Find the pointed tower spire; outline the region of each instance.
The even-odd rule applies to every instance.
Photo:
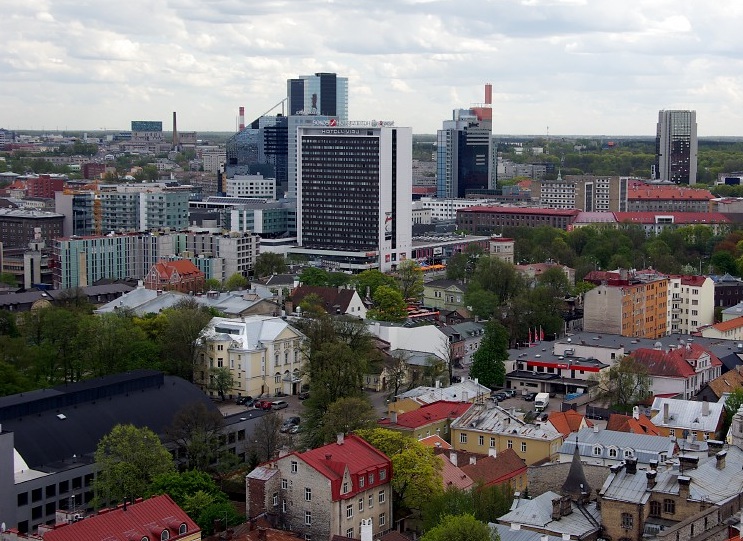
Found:
[[[591,489],[585,476],[581,461],[579,452],[577,435],[576,433],[575,446],[572,461],[568,475],[561,489],[561,494],[569,496],[574,500],[581,501],[584,494],[590,495]]]

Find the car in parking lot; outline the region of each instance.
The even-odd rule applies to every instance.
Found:
[[[290,405],[284,400],[276,400],[271,403],[271,405],[270,409],[274,410],[278,410],[287,408]]]
[[[523,395],[523,399],[526,401],[534,401],[536,397],[537,393],[531,392],[529,392]]]
[[[254,399],[250,396],[243,396],[236,399],[236,404],[239,405],[249,405],[248,403],[252,404],[253,400]]]
[[[516,395],[516,390],[514,389],[505,389],[502,391],[508,398],[515,397]]]
[[[272,409],[272,402],[268,400],[256,400],[252,406],[256,409],[268,410]]]
[[[298,394],[298,399],[301,400],[305,400],[309,398],[310,396],[310,395],[309,391],[303,391]]]
[[[507,397],[505,393],[501,392],[499,392],[492,395],[492,397],[495,401],[500,402],[506,400]]]
[[[300,421],[300,417],[296,416],[292,416],[285,419],[280,429],[280,432],[285,433],[291,433],[291,429],[299,425]]]

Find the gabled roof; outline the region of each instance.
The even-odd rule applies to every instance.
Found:
[[[475,464],[468,464],[461,466],[461,470],[477,482],[481,482],[485,485],[494,485],[508,482],[512,478],[528,470],[526,464],[512,449],[507,449],[494,456],[487,456],[477,460]]]
[[[357,292],[353,289],[313,286],[298,286],[291,292],[291,299],[295,306],[298,306],[307,295],[316,295],[323,300],[323,307],[328,313],[333,314],[339,311],[343,314],[347,312],[350,304]]]
[[[445,490],[450,487],[454,487],[463,490],[469,490],[474,484],[474,480],[460,468],[452,463],[446,454],[439,454],[437,455],[442,465],[441,474],[443,486]]]
[[[557,430],[565,436],[573,432],[577,432],[583,428],[588,427],[593,427],[593,423],[587,419],[581,414],[576,411],[571,409],[564,412],[554,411],[550,413],[548,420],[553,426]]]
[[[743,327],[743,316],[739,316],[732,319],[711,325],[711,327],[720,332],[725,332],[733,330],[739,328]]]
[[[158,275],[161,280],[170,281],[176,274],[183,278],[203,276],[204,274],[189,260],[178,260],[174,261],[160,261],[151,267]]]
[[[384,419],[379,421],[379,424],[386,427],[399,427],[413,430],[428,425],[447,419],[456,419],[466,412],[473,404],[466,402],[437,401],[423,406],[419,409],[397,415],[397,423],[392,423],[389,418]]]
[[[443,279],[437,279],[424,283],[424,287],[443,288],[443,289],[456,288],[463,292],[467,289],[462,282],[457,280]]]
[[[351,434],[343,438],[342,443],[332,443],[301,453],[291,453],[280,460],[295,456],[302,460],[331,482],[332,496],[334,501],[341,499],[340,486],[346,470],[352,477],[379,468],[387,468],[388,472],[387,478],[380,484],[386,484],[392,477],[392,465],[390,459],[383,453],[358,436]],[[354,483],[353,489],[348,493],[343,495],[344,499],[354,496],[360,488]]]
[[[553,500],[561,498],[554,491],[547,491],[530,500],[520,499],[515,501],[510,511],[498,519],[499,523],[518,524],[530,526],[538,528],[541,533],[560,534],[564,533],[578,539],[589,538],[591,534],[598,530],[597,524],[601,521],[601,514],[594,502],[585,506],[584,510],[593,517],[592,521],[581,512],[576,509],[576,503],[570,502],[574,511],[556,520],[552,519]]]
[[[696,343],[691,343],[667,351],[658,349],[638,348],[632,352],[633,359],[646,367],[650,376],[686,378],[693,377],[696,373],[695,367],[689,361],[696,361],[704,355],[709,355],[711,366],[722,366],[721,361],[714,355],[703,347]]]
[[[708,386],[713,392],[718,399],[722,397],[724,393],[729,393],[737,389],[743,388],[743,375],[738,370],[734,369],[727,372],[708,382]]]
[[[636,418],[632,416],[612,413],[609,418],[606,429],[619,432],[624,432],[636,434],[642,434],[659,436],[660,434],[657,427],[644,415],[640,415]]]
[[[110,510],[101,510],[98,514],[74,523],[65,525],[45,533],[43,537],[45,541],[116,541],[139,540],[144,538],[161,540],[163,531],[167,531],[171,540],[176,540],[200,531],[198,525],[167,495],[161,495],[127,505],[126,509],[120,507]],[[179,534],[180,525],[185,525],[186,534]]]
[[[448,450],[452,449],[452,445],[438,435],[435,434],[421,439],[418,442],[427,447],[438,448]]]
[[[713,433],[717,430],[724,408],[723,403],[691,401],[678,399],[656,397],[650,409],[656,413],[651,419],[654,425],[661,427],[683,428]],[[669,405],[669,416],[668,421],[664,422],[664,404]],[[704,415],[704,409],[708,407],[708,414]]]

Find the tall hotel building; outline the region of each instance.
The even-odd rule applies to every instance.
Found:
[[[338,117],[339,121],[348,121],[348,79],[344,77],[339,77],[334,73],[317,73],[313,75],[307,75],[287,80],[287,99],[290,116],[297,115],[318,115]]]
[[[696,112],[687,110],[660,110],[657,128],[655,169],[652,176],[656,179],[672,181],[676,183],[692,185],[696,184],[698,143],[697,136]]]
[[[339,270],[361,271],[372,267],[388,272],[410,256],[412,220],[411,192],[412,188],[412,128],[394,128],[391,123],[369,122],[337,122],[331,119],[326,126],[299,126],[297,134],[297,212],[298,248],[291,251],[319,259]]]

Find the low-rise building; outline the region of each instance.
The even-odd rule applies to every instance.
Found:
[[[665,349],[661,347],[653,348],[638,348],[631,353],[634,361],[645,367],[651,379],[651,390],[654,395],[674,396],[689,399],[695,395],[709,382],[721,374],[722,364],[719,358],[705,348],[689,339],[688,343],[680,344],[674,348]]]
[[[658,429],[661,435],[674,437],[680,439],[690,439],[694,441],[706,441],[710,439],[715,439],[722,426],[724,414],[724,404],[720,402],[715,403],[656,397],[651,407],[651,421]]]
[[[455,310],[464,306],[464,295],[466,288],[462,282],[443,278],[430,281],[424,283],[423,302],[424,306],[441,310]]]
[[[145,277],[144,282],[144,286],[148,289],[163,291],[176,291],[186,293],[203,292],[205,283],[205,275],[190,260],[179,260],[177,261],[160,261],[153,266]]]
[[[526,423],[504,409],[485,401],[477,403],[451,424],[451,442],[455,450],[462,450],[486,454],[490,448],[495,449],[496,453],[511,449],[529,465],[557,460],[563,437],[550,423],[539,425]]]
[[[716,378],[708,382],[706,386],[697,394],[696,399],[702,401],[717,402],[725,398],[728,394],[738,390],[743,389],[743,366],[738,366],[733,369],[725,372]]]
[[[391,482],[394,474],[391,459],[357,436],[339,434],[336,442],[301,453],[293,452],[256,468],[246,477],[246,513],[249,519],[265,513],[278,526],[291,530],[307,539],[329,540],[335,535],[352,538],[361,535],[361,526],[370,520],[374,537],[392,528],[392,497]]]
[[[625,432],[635,434],[641,434],[659,436],[660,432],[646,415],[640,413],[638,406],[634,406],[632,416],[614,413],[610,414],[607,424],[606,429],[619,432]]]
[[[559,462],[564,463],[571,462],[577,446],[581,462],[594,465],[611,466],[621,463],[628,459],[635,459],[639,464],[648,465],[652,462],[663,463],[674,456],[676,452],[676,443],[667,436],[654,436],[643,434],[634,434],[609,430],[600,430],[595,427],[584,429],[575,434],[570,435],[565,441],[559,451]]]
[[[713,324],[699,329],[698,334],[703,337],[708,338],[724,340],[739,341],[743,340],[743,315],[729,320]]]
[[[496,453],[494,449],[488,455],[472,460],[468,463],[460,466],[461,470],[476,483],[480,486],[503,486],[508,485],[514,492],[522,492],[528,489],[528,469],[526,463],[510,448],[500,453]]]
[[[531,227],[548,226],[567,230],[579,214],[579,210],[561,209],[529,208],[521,207],[475,206],[457,211],[457,227],[474,235],[490,235],[496,232],[500,232],[505,227],[515,227],[522,226]]]
[[[321,307],[330,315],[346,315],[356,317],[362,319],[366,318],[367,309],[356,290],[343,287],[328,287],[300,285],[292,291],[286,303],[286,309],[287,313],[295,312],[305,298],[309,296],[313,296],[319,299]]]
[[[565,411],[554,411],[549,414],[547,421],[566,438],[572,433],[578,432],[586,428],[593,428],[594,424],[582,414],[573,409],[569,409]]]
[[[442,400],[428,404],[411,411],[398,414],[395,410],[391,411],[389,416],[378,421],[379,426],[405,434],[419,440],[434,435],[439,435],[445,439],[449,438],[451,423],[467,411],[473,405],[468,402],[451,402]]]
[[[212,397],[217,392],[213,384],[214,369],[221,368],[229,370],[234,386],[225,393],[231,396],[256,396],[281,394],[296,395],[301,391],[304,375],[305,354],[302,348],[303,334],[280,317],[262,316],[251,316],[240,319],[214,317],[202,332],[197,348],[193,381]]]
[[[389,413],[395,412],[399,415],[403,413],[416,410],[426,405],[440,401],[473,403],[477,400],[489,396],[491,392],[489,388],[480,384],[476,379],[467,378],[462,381],[453,384],[447,387],[436,386],[438,387],[419,386],[394,397],[394,401],[389,403],[388,408]]]

